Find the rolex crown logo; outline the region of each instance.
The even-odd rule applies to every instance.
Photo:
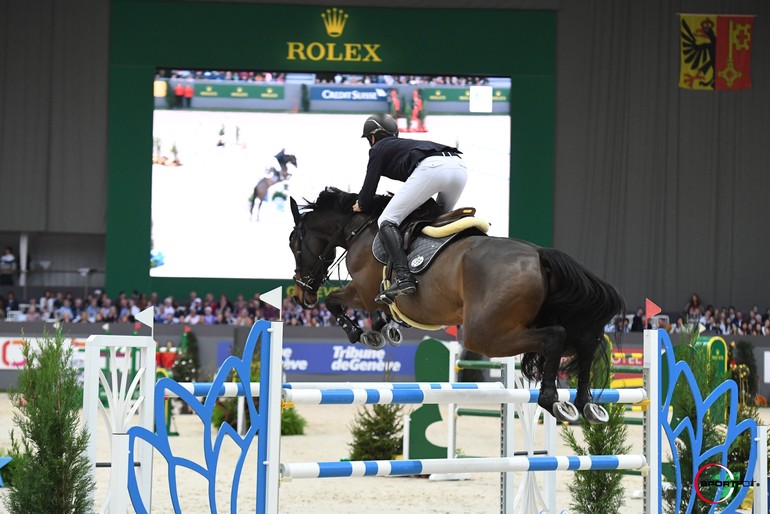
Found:
[[[327,9],[326,12],[321,14],[321,16],[324,22],[327,33],[330,37],[339,37],[343,33],[345,24],[349,15],[345,13],[342,9],[335,8],[331,9]]]

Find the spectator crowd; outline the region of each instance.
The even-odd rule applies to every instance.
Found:
[[[662,328],[673,334],[680,333],[689,333],[703,326],[705,333],[723,336],[735,336],[739,335],[758,336],[770,336],[770,307],[762,313],[758,306],[754,306],[745,313],[732,306],[721,307],[708,304],[703,304],[698,294],[693,293],[687,303],[681,311],[668,312],[662,316],[657,316],[650,320],[646,319],[644,309],[638,308],[635,314],[626,316],[619,316],[604,329],[607,333],[641,331],[647,328]]]
[[[388,86],[405,85],[430,86],[457,86],[488,85],[488,78],[470,76],[416,75],[364,74],[354,74],[317,72],[313,74],[299,74],[303,76],[294,80],[319,84],[364,85],[384,85]],[[205,70],[158,70],[157,78],[167,78],[173,81],[202,80],[208,80],[242,82],[259,82],[282,83],[287,82],[287,74],[281,72],[259,71]]]
[[[12,291],[8,291],[0,300],[0,320],[23,322],[43,321],[73,323],[134,323],[136,315],[149,307],[154,308],[154,319],[157,324],[220,325],[250,326],[258,319],[277,320],[279,314],[277,309],[261,300],[258,293],[248,299],[239,293],[233,300],[223,293],[216,298],[211,292],[201,296],[192,291],[186,299],[178,300],[171,296],[160,298],[155,292],[147,296],[135,291],[130,294],[121,291],[116,298],[111,298],[104,292],[98,289],[82,298],[74,296],[71,292],[57,292],[47,291],[39,298],[17,299]],[[289,298],[283,300],[283,320],[289,326],[326,326],[336,325],[336,321],[322,302],[312,309],[302,309]],[[371,325],[367,313],[350,309],[347,314],[363,327]]]
[[[98,289],[82,298],[71,293],[46,291],[40,298],[17,299],[11,290],[0,298],[0,321],[59,321],[69,323],[133,323],[137,314],[152,305],[157,324],[220,325],[250,326],[258,319],[278,320],[278,310],[262,301],[258,293],[247,299],[240,293],[233,300],[223,293],[216,297],[211,292],[201,296],[192,291],[184,301],[169,296],[160,299],[155,292],[147,296],[135,291],[130,294],[121,291],[114,299]],[[672,333],[689,332],[702,324],[708,333],[725,336],[738,335],[770,336],[770,307],[763,312],[756,306],[744,313],[732,306],[720,307],[702,303],[697,294],[693,295],[682,311],[674,311],[647,321],[643,308],[637,309],[634,315],[619,316],[605,328],[606,332],[633,332],[651,328],[663,328]],[[283,301],[283,319],[285,324],[295,326],[326,327],[336,325],[336,321],[322,302],[312,309],[303,309],[287,297]],[[371,326],[371,320],[366,312],[350,309],[346,314],[364,328]]]

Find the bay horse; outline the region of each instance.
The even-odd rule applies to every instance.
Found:
[[[608,369],[608,352],[603,342],[605,325],[624,309],[624,302],[613,286],[593,274],[571,257],[559,250],[539,247],[527,241],[481,235],[468,235],[445,247],[426,270],[417,276],[418,286],[416,293],[396,298],[397,308],[409,318],[423,324],[450,326],[462,325],[464,347],[492,358],[522,354],[522,372],[530,380],[542,380],[538,404],[561,421],[577,420],[579,410],[589,422],[604,422],[609,418],[602,407],[593,403],[590,390],[591,370],[595,362],[604,361],[605,376]],[[375,302],[383,275],[383,265],[373,257],[372,244],[378,230],[376,221],[391,196],[376,196],[371,212],[355,213],[351,209],[358,195],[327,187],[315,201],[303,206],[303,213],[292,197],[290,202],[295,225],[288,241],[295,260],[296,302],[307,309],[317,304],[319,288],[326,282],[338,246],[346,250],[346,265],[352,279],[346,286],[326,295],[326,305],[352,343],[368,341],[388,324],[388,317]],[[565,370],[578,376],[577,395],[573,404],[558,401],[556,381],[562,355],[573,357]],[[345,314],[348,307],[366,310],[372,315],[372,329],[365,332]],[[419,209],[433,216],[440,214],[437,204],[431,199]]]
[[[283,148],[275,157],[279,164],[281,170],[276,170],[273,166],[267,169],[267,176],[261,179],[254,188],[250,200],[250,217],[252,217],[255,204],[258,199],[259,201],[257,209],[256,221],[259,221],[259,212],[270,187],[277,183],[288,179],[291,175],[288,171],[288,164],[291,163],[296,169],[297,165],[296,155],[290,154],[285,154]]]

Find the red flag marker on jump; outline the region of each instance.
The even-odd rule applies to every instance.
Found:
[[[450,327],[445,329],[445,332],[451,335],[456,339],[458,333],[457,326],[452,326]]]
[[[652,317],[660,313],[663,310],[653,302],[650,299],[646,298],[645,305],[646,317],[648,320]]]

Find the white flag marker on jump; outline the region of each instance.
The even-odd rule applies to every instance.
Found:
[[[135,316],[135,319],[148,327],[153,328],[154,320],[154,311],[153,307],[149,307],[142,311]]]
[[[135,317],[136,321],[138,321],[143,324],[151,328],[151,336],[154,340],[154,307],[149,307],[139,313]]]
[[[261,294],[260,299],[266,303],[278,309],[279,313],[279,321],[283,320],[282,319],[282,287],[279,286],[272,290]]]

